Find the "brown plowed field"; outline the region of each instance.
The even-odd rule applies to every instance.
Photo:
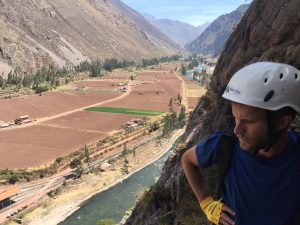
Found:
[[[43,93],[41,96],[37,95],[33,95],[28,98],[17,98],[0,100],[0,120],[7,121],[14,119],[22,115],[28,115],[32,119],[40,119],[28,126],[21,126],[16,129],[7,128],[1,129],[0,136],[0,169],[11,168],[20,168],[29,167],[40,165],[56,159],[57,157],[66,155],[83,146],[88,143],[96,141],[104,137],[110,132],[119,129],[121,125],[134,118],[140,118],[143,116],[128,115],[98,112],[90,112],[82,110],[82,108],[98,104],[102,106],[155,110],[169,112],[169,101],[172,96],[175,101],[182,90],[181,83],[176,74],[168,71],[141,72],[136,80],[132,81],[126,93],[96,92],[100,90],[118,90],[117,84],[129,81],[131,73],[124,71],[117,71],[98,80],[88,80],[71,83],[61,88],[57,91]],[[180,106],[176,105],[173,100],[173,108],[176,112],[180,110]],[[88,91],[76,91],[75,88],[81,88]],[[108,100],[114,100],[109,102],[104,103]]]
[[[21,97],[10,99],[4,99],[0,101],[0,120],[5,121],[9,121],[14,119],[22,115],[28,115],[32,118],[37,119],[35,118],[47,117],[62,113],[68,111],[85,106],[120,96],[120,93],[116,93],[104,92],[105,93],[91,92],[86,93],[78,92],[67,93],[54,91],[52,92],[47,92],[42,94],[42,96],[36,95],[29,96],[29,99],[22,99]]]
[[[63,87],[68,90],[68,89],[72,90],[78,88],[83,88],[83,90],[87,89],[98,90],[118,90],[117,84],[118,86],[119,82],[115,81],[99,80],[89,80],[87,81],[77,81],[72,83],[65,86]]]
[[[131,76],[132,73],[128,72],[129,71],[120,70],[116,70],[112,72],[106,77],[110,79],[115,79],[120,80],[119,82],[123,80],[129,80]]]
[[[138,76],[138,80],[132,88],[132,92],[126,97],[120,100],[110,103],[104,104],[103,106],[130,108],[142,109],[163,111],[164,112],[169,112],[169,104],[170,98],[177,99],[178,94],[181,94],[181,83],[175,74],[170,73],[166,73],[166,75],[162,72],[158,73],[148,72],[143,72]],[[180,110],[180,106],[173,104],[173,110],[178,111]],[[151,78],[155,77],[155,74],[161,74],[160,78],[151,80]]]
[[[78,111],[80,112],[73,113],[69,115],[64,116],[42,123],[48,125],[69,128],[90,131],[109,132],[120,129],[121,125],[135,118],[142,118],[142,116],[129,115],[123,114],[118,114],[101,112],[83,111]]]
[[[27,127],[20,129],[10,130],[8,129],[4,132],[0,132],[0,169],[11,168],[23,168],[29,166],[37,166],[53,160],[60,156],[63,156],[68,154],[90,142],[95,141],[105,136],[104,134],[73,129],[54,127],[43,125],[37,125],[35,126]]]

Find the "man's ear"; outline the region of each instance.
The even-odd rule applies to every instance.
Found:
[[[292,122],[293,118],[289,115],[285,115],[281,116],[278,120],[277,127],[278,130],[283,130],[288,129],[288,128]]]

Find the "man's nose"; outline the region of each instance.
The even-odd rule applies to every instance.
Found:
[[[244,133],[243,132],[243,126],[240,120],[236,119],[235,122],[234,132],[236,135]]]

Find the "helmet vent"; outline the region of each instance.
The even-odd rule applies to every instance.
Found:
[[[273,96],[274,94],[274,90],[270,90],[272,91],[269,91],[266,95],[264,99],[264,102],[268,102]]]
[[[283,78],[283,74],[281,72],[280,77],[281,80]]]
[[[299,74],[295,73],[295,79],[298,79],[298,75]]]

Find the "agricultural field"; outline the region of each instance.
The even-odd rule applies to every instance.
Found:
[[[134,119],[142,119],[142,116],[132,115],[121,114],[117,115],[113,113],[99,112],[87,111],[83,110],[74,113],[56,118],[42,123],[44,125],[55,127],[60,127],[72,130],[76,130],[97,133],[107,136],[111,132],[120,129],[120,125],[125,124],[125,123]]]
[[[60,156],[64,156],[85,145],[85,143],[89,143],[97,140],[105,136],[105,134],[98,132],[93,132],[85,130],[73,129],[68,128],[44,125],[36,125],[17,129],[9,129],[0,132],[0,144],[1,142],[0,152],[1,156],[0,161],[0,169],[13,168],[23,168],[37,166],[44,164],[53,160]]]
[[[188,108],[190,111],[194,109],[197,105],[201,96],[203,96],[206,92],[206,87],[202,86],[200,86],[194,81],[193,81],[186,77],[182,77],[183,81],[184,79],[184,84],[186,92],[186,96],[188,104]]]
[[[125,108],[104,107],[91,107],[86,109],[87,111],[100,112],[106,112],[120,114],[130,114],[134,115],[151,116],[157,116],[162,114],[164,112],[152,110],[133,109]]]
[[[178,95],[183,95],[184,83],[173,70],[176,66],[167,64],[153,70],[130,71],[118,70],[100,78],[77,81],[60,87],[56,90],[43,93],[39,95],[32,95],[0,100],[0,121],[7,122],[24,115],[28,116],[33,121],[27,124],[5,128],[0,128],[0,152],[2,156],[0,160],[0,169],[35,167],[52,161],[61,156],[65,156],[86,145],[97,141],[106,137],[116,130],[120,130],[122,125],[130,121],[140,119],[144,117],[153,117],[169,112],[170,108],[170,99],[173,98],[172,109],[179,112],[181,106],[177,100]],[[190,89],[185,91],[190,106],[197,104],[189,100],[200,96],[199,86],[188,80],[187,85]]]
[[[102,105],[109,107],[117,107],[121,106],[125,108],[130,108],[150,110],[155,110],[164,112],[168,112],[170,109],[169,103],[170,99],[176,100],[178,95],[182,95],[181,85],[180,81],[174,72],[164,71],[144,71],[139,73],[131,86],[131,91],[129,95],[122,99],[109,103]],[[180,109],[180,104],[173,102],[173,110],[178,112]]]
[[[22,115],[29,115],[31,119],[36,119],[44,117],[49,117],[72,110],[107,100],[121,96],[121,93],[117,92],[75,92],[71,91],[67,92],[57,91],[53,91],[51,92],[46,92],[41,95],[33,95],[8,99],[4,99],[0,100],[0,121],[9,121],[14,119]]]

